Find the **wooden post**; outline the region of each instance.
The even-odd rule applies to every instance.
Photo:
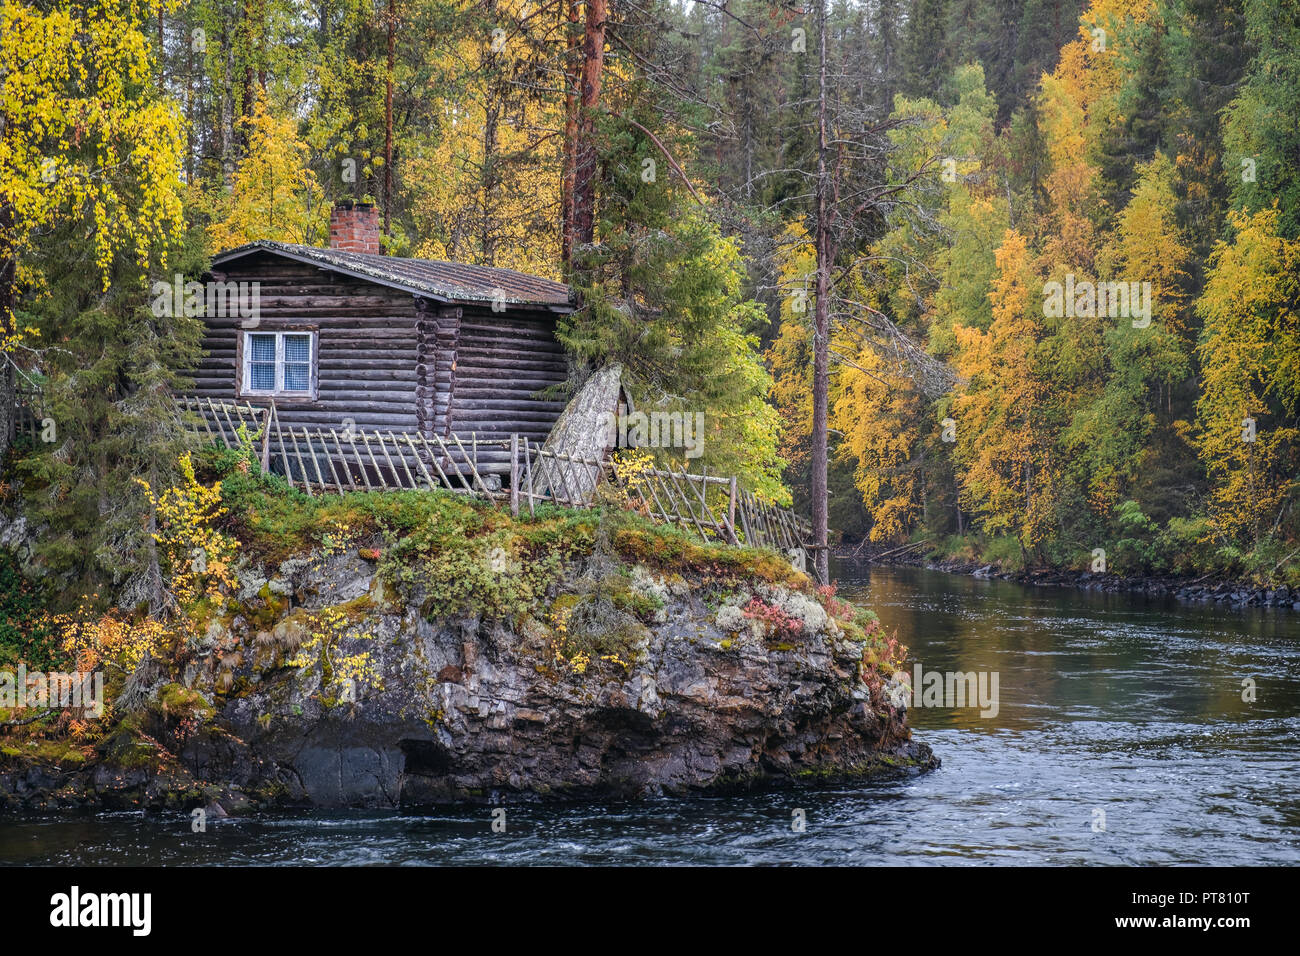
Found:
[[[429,446],[429,439],[421,438],[421,442],[431,462],[438,474],[440,479],[449,491],[455,491],[454,486],[449,478],[442,468]],[[442,457],[449,467],[455,467],[455,463],[446,453],[446,448],[441,439],[435,435],[435,439],[444,453]],[[460,477],[458,467],[456,473]],[[462,476],[462,485],[464,481]]]
[[[407,478],[410,483],[413,490],[418,490],[419,486],[407,463],[405,454],[401,450],[397,439],[391,429],[388,436],[394,443],[394,448],[403,466]]]
[[[339,455],[339,461],[344,470],[344,473],[348,481],[349,491],[356,491],[357,489],[355,478],[350,467],[338,436],[333,428],[330,428],[330,435],[334,439],[335,445]],[[322,442],[323,440],[323,429],[322,431]]]
[[[381,488],[386,489],[388,484],[384,479],[370,445],[369,440],[362,429],[361,434],[362,441],[376,474],[376,479]],[[379,433],[376,429],[375,433],[378,438]]]
[[[329,451],[328,445],[325,440],[325,433],[322,427],[318,432],[325,453],[326,461],[336,488],[336,492],[341,497],[344,493],[344,484],[340,479],[334,464],[334,460]],[[340,464],[345,464],[342,459],[342,452],[340,448]]]
[[[519,459],[518,434],[512,432],[510,442],[511,467],[510,474],[511,487],[510,492],[510,505],[512,517],[519,517]]]
[[[728,531],[731,545],[739,545],[739,540],[735,528],[736,508],[736,504],[738,481],[737,477],[733,475],[730,479],[729,486],[729,495],[727,519]]]
[[[274,404],[273,400],[270,405],[266,408],[263,418],[262,429],[263,433],[262,438],[262,445],[260,455],[260,469],[263,474],[267,473],[269,466],[270,434],[270,426]]]
[[[531,456],[528,439],[525,438],[524,454],[526,487],[530,514],[530,518],[535,517],[533,477],[531,466]]]
[[[357,449],[356,443],[350,432],[345,432],[345,436],[349,442],[350,447],[351,447],[364,483],[366,491],[373,491],[368,475],[365,469],[364,462]],[[364,430],[358,430],[364,446],[366,441]]]
[[[404,432],[403,437],[409,446],[414,457],[417,465],[427,483],[430,490],[437,486],[425,465],[409,434]]]
[[[277,440],[279,447],[281,460],[285,473],[285,477],[287,482],[291,488],[295,488],[291,472],[291,468],[288,460],[286,444],[284,440],[282,426],[277,412],[274,417],[276,426]]]
[[[307,445],[308,453],[312,462],[322,494],[326,494],[326,483],[324,482],[323,475],[319,466],[319,461],[313,444],[308,429],[304,426],[304,441]]]
[[[306,492],[309,497],[313,496],[312,488],[298,441],[296,434],[290,425],[289,432],[290,436],[293,440],[295,457],[299,466],[301,480]]]
[[[375,433],[386,462],[395,484],[399,490],[403,487],[401,483],[401,479],[397,472],[390,455],[387,450],[382,434],[376,429]]]

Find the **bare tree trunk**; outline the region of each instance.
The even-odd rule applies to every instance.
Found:
[[[493,204],[500,194],[499,184],[500,176],[498,149],[498,134],[501,106],[501,97],[495,97],[492,104],[486,108],[483,134],[482,213],[480,225],[481,265],[494,266],[497,236],[493,214]]]
[[[816,248],[817,270],[813,350],[814,354],[811,474],[811,505],[815,572],[820,583],[829,583],[828,552],[828,437],[829,347],[829,313],[830,233],[827,219],[828,197],[826,110],[826,0],[819,0],[819,46],[818,147],[816,190]]]
[[[223,71],[221,101],[221,136],[220,151],[224,191],[229,192],[233,189],[233,178],[235,147],[234,140],[234,103],[233,84],[234,60],[233,43],[235,32],[232,21],[234,16],[228,13],[224,25],[222,42],[225,56],[225,67]]]
[[[588,0],[583,49],[581,108],[576,155],[576,166],[574,192],[574,232],[572,240],[574,245],[587,245],[594,241],[595,209],[595,184],[597,168],[597,153],[595,141],[595,115],[599,106],[607,14],[607,0]]]
[[[166,89],[165,41],[164,18],[164,12],[163,7],[160,3],[157,13],[158,64],[158,82],[159,90],[165,97]]]

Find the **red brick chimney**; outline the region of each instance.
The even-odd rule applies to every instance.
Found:
[[[359,202],[351,200],[341,200],[332,208],[329,229],[329,247],[336,250],[376,254],[380,253],[379,214],[373,203]]]

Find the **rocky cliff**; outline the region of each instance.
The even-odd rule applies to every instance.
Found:
[[[894,653],[871,614],[839,601],[771,554],[688,545],[633,527],[608,532],[587,519],[585,543],[559,562],[496,538],[478,541],[473,562],[430,572],[446,552],[347,546],[318,547],[270,564],[246,559],[227,605],[204,620],[200,638],[141,663],[117,695],[109,729],[91,748],[7,745],[0,769],[0,799],[11,808],[208,806],[217,812],[269,806],[394,807],[456,802],[637,796],[925,769],[938,764],[926,745],[911,741]]]

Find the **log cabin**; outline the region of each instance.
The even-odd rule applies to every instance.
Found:
[[[379,430],[418,435],[508,440],[512,433],[542,442],[566,405],[553,388],[568,379],[568,361],[555,332],[558,318],[574,309],[565,284],[507,269],[380,255],[378,212],[371,203],[340,202],[331,212],[329,249],[261,240],[216,255],[210,268],[202,359],[186,397],[264,407],[274,402],[277,420],[289,428]],[[478,470],[499,475],[509,473],[509,452],[498,448],[483,451]],[[218,306],[231,300],[221,290],[252,289],[251,302],[240,294],[237,308],[211,308],[214,286]]]

